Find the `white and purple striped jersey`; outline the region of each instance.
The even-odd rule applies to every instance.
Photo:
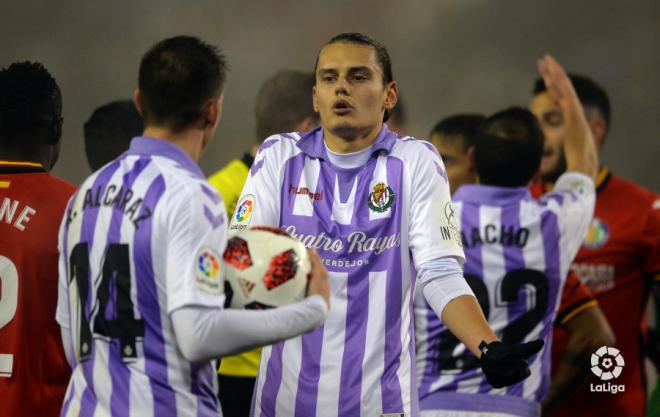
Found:
[[[485,379],[478,360],[442,323],[427,304],[422,294],[415,294],[415,332],[420,403],[422,410],[444,410],[496,412],[525,417],[538,415],[540,402],[547,392],[550,380],[550,360],[552,327],[569,267],[581,244],[594,211],[595,193],[593,181],[581,173],[566,173],[558,180],[554,191],[537,200],[533,199],[526,188],[508,188],[479,185],[464,185],[454,195],[455,216],[460,225],[466,258],[464,275],[479,300],[485,315],[497,336],[505,343],[518,343],[539,339],[545,342],[543,350],[528,359],[532,376],[519,383],[500,390],[492,388]]]
[[[162,140],[139,137],[134,138],[128,151],[89,177],[71,199],[60,229],[60,264],[57,320],[69,336],[75,352],[72,375],[61,412],[62,416],[219,416],[214,367],[212,363],[191,363],[184,358],[178,349],[169,313],[188,304],[222,309],[224,297],[221,279],[220,256],[226,243],[226,215],[222,199],[207,183],[199,167],[178,146]]]
[[[261,224],[279,226],[319,253],[328,271],[331,292],[330,313],[324,326],[304,335],[263,349],[251,415],[256,417],[373,416],[417,416],[419,411],[416,389],[412,310],[412,296],[415,274],[412,267],[443,256],[453,256],[464,260],[458,231],[445,215],[450,204],[449,187],[442,162],[429,143],[409,138],[400,138],[383,125],[366,163],[353,169],[338,168],[329,161],[321,127],[302,135],[296,133],[271,136],[264,142],[257,156],[230,224],[230,232]]]

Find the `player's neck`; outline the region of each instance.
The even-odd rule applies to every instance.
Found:
[[[51,161],[51,154],[43,150],[34,152],[36,151],[34,149],[28,150],[18,148],[10,149],[0,146],[0,161],[27,162],[37,163],[42,165],[47,170],[49,169],[49,165]]]
[[[336,131],[334,132],[323,126],[323,133],[326,144],[330,150],[336,153],[343,154],[358,152],[367,148],[373,144],[378,136],[382,128],[382,125],[378,125],[368,129],[360,129]]]
[[[191,129],[184,130],[176,133],[167,128],[155,126],[147,126],[143,132],[143,136],[150,138],[163,140],[171,143],[179,147],[197,163],[201,157],[203,145],[202,144],[204,135],[202,131]]]

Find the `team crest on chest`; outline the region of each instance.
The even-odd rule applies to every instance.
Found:
[[[369,209],[375,212],[379,213],[383,213],[387,211],[392,205],[394,201],[395,196],[394,192],[390,186],[383,182],[378,182],[374,187],[372,191],[369,195],[368,201],[368,205]]]
[[[584,241],[584,247],[591,249],[597,249],[603,246],[609,239],[609,229],[606,223],[602,220],[598,218],[594,217],[588,229],[586,237]]]

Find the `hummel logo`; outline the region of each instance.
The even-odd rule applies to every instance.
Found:
[[[292,194],[305,195],[309,196],[310,199],[313,200],[319,201],[323,199],[323,192],[314,192],[310,191],[307,187],[300,187],[298,188],[292,185],[291,185],[288,191]]]

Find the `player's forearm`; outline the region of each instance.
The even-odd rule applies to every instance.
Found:
[[[585,117],[581,108],[576,110],[576,113],[567,118],[567,131],[564,145],[564,149],[567,166],[567,171],[575,171],[584,173],[594,179],[596,178],[599,164],[599,159],[595,143]]]
[[[590,360],[590,355],[601,346],[614,344],[614,335],[599,307],[592,307],[583,311],[566,324],[569,335],[568,343],[553,377],[549,392],[543,404],[543,416],[549,416],[562,404],[572,397],[575,393],[577,388],[583,384],[589,374]]]
[[[306,333],[323,324],[328,312],[325,302],[320,296],[312,296],[298,303],[275,309],[259,311],[254,310],[212,309],[194,306],[178,309],[170,314],[179,348],[187,360],[194,361],[202,361],[238,353],[260,346],[268,345]]]
[[[442,313],[441,319],[448,328],[475,356],[480,357],[481,353],[478,346],[482,340],[488,344],[498,339],[497,338],[490,327],[475,297],[470,295],[464,295],[454,299],[448,303]]]

